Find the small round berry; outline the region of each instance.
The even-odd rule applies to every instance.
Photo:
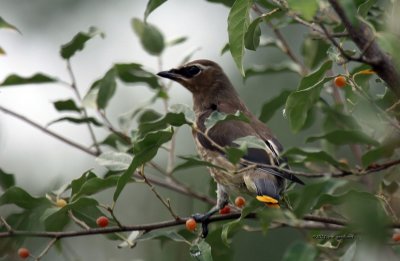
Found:
[[[30,253],[28,249],[26,248],[22,248],[24,247],[18,249],[18,253],[19,257],[22,257],[20,258],[24,259],[30,256]]]
[[[240,196],[236,197],[235,201],[235,205],[240,208],[245,207],[243,206],[247,203],[246,202],[245,198],[244,198]]]
[[[96,222],[99,227],[107,227],[109,223],[109,219],[108,218],[104,216],[99,216],[101,217],[97,218]]]
[[[345,77],[343,76],[337,76],[336,78],[335,76],[334,82],[337,87],[341,88],[347,85],[347,82]]]
[[[67,205],[67,202],[63,199],[57,199],[56,202],[56,206],[60,208],[61,208]]]
[[[186,224],[186,229],[190,231],[194,231],[196,229],[197,225],[196,221],[194,220],[196,219],[191,218],[187,220],[185,226]]]
[[[400,233],[394,233],[392,237],[393,241],[398,242],[400,242]]]
[[[222,215],[231,213],[230,212],[230,208],[227,204],[225,207],[219,210],[219,213]]]

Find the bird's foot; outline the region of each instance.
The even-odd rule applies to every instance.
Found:
[[[206,238],[208,234],[208,230],[209,218],[219,210],[213,210],[203,214],[197,213],[192,215],[192,217],[197,223],[201,223],[202,227],[202,232],[201,236],[204,238]]]

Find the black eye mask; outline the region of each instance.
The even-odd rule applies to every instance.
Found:
[[[186,78],[191,78],[198,74],[201,71],[199,67],[197,66],[187,66],[189,67],[185,67],[178,70],[177,73],[185,77]]]

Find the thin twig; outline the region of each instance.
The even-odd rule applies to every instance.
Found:
[[[82,98],[77,87],[77,84],[75,76],[73,72],[70,60],[68,58],[67,63],[67,69],[71,79],[71,87],[74,91],[80,103],[82,104]],[[87,122],[87,126],[92,140],[94,144],[97,154],[100,154],[101,152],[99,145],[96,138],[92,127],[90,123],[91,122]],[[83,105],[82,107],[82,111],[81,111],[84,118],[88,118],[88,114],[86,109]]]
[[[132,142],[130,137],[122,132],[118,131],[112,124],[107,117],[104,111],[100,110],[98,110],[98,111],[104,122],[108,130],[115,134],[121,138],[126,142],[129,144],[133,143]]]
[[[167,209],[170,212],[171,216],[177,220],[180,220],[180,217],[174,213],[169,202],[169,201],[164,200],[151,183],[147,178],[144,172],[144,166],[143,164],[140,173],[140,174],[144,180],[144,182],[148,185],[151,190],[161,202]]]
[[[264,20],[267,24],[273,31],[276,36],[279,40],[281,42],[282,46],[281,50],[294,62],[300,66],[302,74],[306,75],[308,71],[307,67],[299,60],[291,49],[288,43],[285,38],[282,34],[280,30],[275,26],[274,26],[272,22],[268,20]],[[256,4],[253,4],[252,9],[260,15],[261,15],[262,17],[263,13]],[[270,12],[275,12],[276,8]]]
[[[53,239],[49,241],[49,242],[45,248],[43,250],[35,259],[37,261],[39,261],[49,250],[57,241],[58,240],[57,238],[53,238]]]
[[[216,204],[216,200],[206,195],[196,192],[191,189],[181,185],[170,182],[146,175],[146,177],[151,183],[171,190],[190,197],[195,198],[211,205],[215,205]],[[136,178],[142,178],[141,174],[135,173],[134,176]]]
[[[73,214],[71,210],[69,210],[68,213],[69,216],[76,224],[84,229],[89,230],[90,228],[84,221],[80,220],[76,217]]]
[[[11,233],[12,233],[13,229],[12,228],[2,216],[0,216],[0,220],[6,228],[7,231]]]
[[[1,111],[27,123],[32,126],[55,138],[65,143],[82,151],[90,155],[94,156],[98,156],[100,154],[99,153],[81,145],[76,143],[75,142],[68,139],[59,135],[54,132],[49,130],[35,122],[15,112],[0,106],[0,111]]]

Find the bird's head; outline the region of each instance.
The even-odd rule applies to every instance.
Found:
[[[156,75],[173,80],[181,84],[182,85],[194,94],[203,93],[203,92],[212,93],[221,89],[230,88],[231,84],[220,66],[216,63],[212,61],[203,59],[204,60],[198,60],[192,61],[177,68],[172,69],[167,71],[161,71]]]

